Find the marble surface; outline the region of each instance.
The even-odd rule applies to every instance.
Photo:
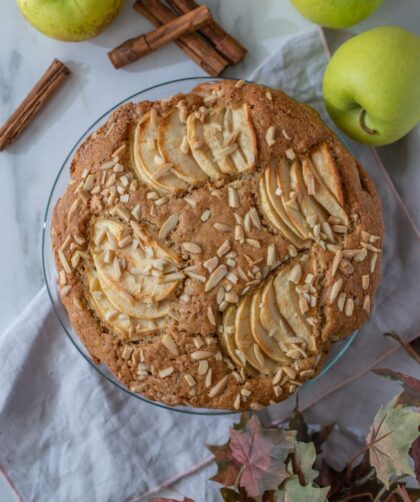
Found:
[[[0,335],[38,291],[43,283],[41,261],[41,235],[44,213],[51,186],[66,155],[82,132],[99,116],[116,103],[137,91],[155,84],[181,77],[203,75],[203,71],[194,64],[176,46],[169,46],[122,70],[114,70],[105,53],[125,39],[150,29],[151,25],[132,9],[130,0],[125,5],[119,16],[105,32],[89,42],[81,43],[65,43],[48,39],[34,30],[21,16],[14,2],[0,1],[0,122],[4,121],[16,107],[32,85],[56,56],[70,67],[72,75],[30,127],[12,147],[0,154],[0,169],[2,176],[0,187],[0,222],[4,244],[0,248]],[[283,36],[291,34],[307,27],[309,23],[296,12],[288,0],[208,0],[214,16],[223,19],[223,26],[249,47],[249,56],[240,64],[225,74],[244,78],[269,54]],[[419,6],[416,0],[385,0],[383,5],[376,14],[350,30],[355,33],[380,25],[395,24],[420,33],[418,21]],[[404,139],[399,150],[383,148],[380,153],[402,196],[413,190],[419,191],[420,187],[413,187],[406,175],[408,165],[420,154],[407,149]],[[0,480],[0,499],[4,502],[15,499]],[[409,207],[415,218],[419,213],[419,206]],[[418,127],[412,134],[420,136]]]

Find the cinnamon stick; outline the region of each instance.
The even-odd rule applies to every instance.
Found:
[[[174,41],[183,35],[196,31],[213,20],[208,7],[203,5],[181,16],[177,17],[163,25],[150,32],[128,40],[122,44],[110,51],[108,55],[112,63],[115,68],[120,68],[127,65],[156,50],[166,44]]]
[[[224,57],[206,40],[197,33],[191,33],[178,38],[175,42],[189,57],[207,72],[210,76],[218,76],[224,71],[230,62]],[[133,6],[135,10],[141,14],[157,27],[179,17],[172,10],[158,0],[137,0]]]
[[[58,59],[55,59],[28,94],[15,111],[0,129],[0,151],[4,150],[7,146],[14,142],[17,138],[35,117],[44,105],[56,91],[70,73],[69,69]]]
[[[216,49],[232,63],[235,64],[239,63],[247,53],[247,49],[241,45],[238,41],[224,30],[214,19],[210,24],[202,27],[199,31],[215,45]],[[167,0],[168,3],[176,10],[182,14],[189,12],[195,9],[199,6],[194,0]]]

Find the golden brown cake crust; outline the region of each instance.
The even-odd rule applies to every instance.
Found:
[[[298,386],[318,372],[333,341],[349,335],[364,323],[372,307],[374,294],[379,282],[383,228],[381,207],[373,184],[363,169],[309,106],[298,103],[280,91],[253,84],[226,81],[200,85],[189,95],[178,95],[165,102],[128,104],[117,109],[103,126],[81,145],[71,162],[71,183],[55,207],[51,232],[59,279],[60,294],[74,328],[94,360],[106,364],[124,385],[150,399],[173,405],[187,404],[195,407],[230,409],[254,408],[287,398]],[[299,263],[302,256],[309,256],[308,262],[315,263],[317,280],[316,333],[316,351],[304,358],[299,358],[273,383],[273,375],[238,369],[229,356],[223,335],[208,316],[209,308],[215,314],[218,327],[223,323],[223,312],[218,311],[217,287],[205,292],[205,283],[186,275],[169,299],[172,313],[167,315],[164,329],[143,336],[124,339],[99,318],[91,303],[86,271],[92,264],[91,247],[93,222],[111,210],[116,204],[126,208],[129,213],[139,205],[136,221],[146,226],[151,236],[180,257],[184,267],[196,265],[192,272],[208,280],[209,272],[202,264],[216,255],[219,247],[228,239],[235,267],[251,273],[247,295],[283,267]],[[208,94],[212,96],[211,106],[222,105],[227,108],[236,108],[246,104],[256,137],[256,166],[243,173],[204,183],[177,193],[161,193],[153,197],[149,194],[156,191],[137,178],[130,147],[126,148],[118,162],[124,168],[117,176],[128,175],[126,189],[110,198],[108,192],[82,191],[88,175],[93,187],[104,181],[104,167],[123,144],[132,145],[134,127],[150,109],[156,108],[162,116],[182,100],[188,112],[199,109]],[[345,233],[335,235],[335,245],[324,249],[313,241],[305,243],[295,256],[294,247],[268,220],[261,207],[258,179],[269,164],[291,155],[303,160],[321,145],[326,145],[335,162],[345,211],[349,218]],[[258,247],[233,239],[234,228],[252,207],[256,207],[262,227],[253,226],[247,238],[258,242]],[[251,269],[265,265],[268,248],[274,244],[278,264],[275,270],[263,271],[263,276],[253,281]],[[158,235],[163,223],[174,213],[179,218],[174,230],[163,239]],[[240,207],[233,209],[229,204],[228,183],[232,183],[240,201]],[[188,253],[183,246],[185,242],[197,243],[201,249],[200,254]],[[245,283],[241,278],[236,284],[231,283],[231,291],[241,297]],[[176,350],[171,352],[163,342],[163,333],[175,340]],[[339,278],[343,282],[337,296],[331,303],[331,290]],[[267,136],[269,128],[274,128],[274,143],[269,147]],[[215,222],[229,226],[232,230],[226,232],[214,227]],[[118,213],[114,212],[109,218],[128,224]],[[200,363],[196,352],[212,352]],[[194,205],[184,198],[189,191],[193,195]],[[334,261],[341,260],[339,269],[333,275]],[[206,210],[211,214],[207,221],[200,219]],[[345,250],[358,250],[357,259]],[[220,389],[213,387],[220,382]]]

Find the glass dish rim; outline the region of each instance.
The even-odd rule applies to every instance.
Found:
[[[191,407],[184,409],[155,401],[149,399],[131,391],[121,383],[117,379],[113,380],[98,367],[89,356],[82,351],[66,328],[56,307],[54,298],[47,277],[45,248],[48,228],[47,227],[47,222],[49,214],[52,209],[51,204],[55,188],[58,183],[63,171],[82,142],[87,137],[88,133],[106,117],[123,104],[128,102],[134,98],[154,89],[181,82],[198,80],[203,81],[240,80],[233,78],[202,76],[194,76],[192,77],[185,77],[164,82],[150,86],[132,94],[114,105],[98,117],[78,138],[66,156],[59,169],[50,190],[44,214],[42,228],[41,250],[42,270],[48,296],[56,316],[67,337],[82,357],[103,377],[109,382],[130,396],[138,399],[143,402],[169,411],[176,412],[188,415],[211,416],[217,416],[232,415],[241,413],[240,411],[228,410],[207,409]],[[345,339],[345,342],[336,355],[322,367],[321,371],[312,379],[307,381],[301,388],[305,388],[315,382],[324,375],[338,362],[357,336],[360,331],[355,331]],[[253,83],[252,81],[244,80],[249,83]]]

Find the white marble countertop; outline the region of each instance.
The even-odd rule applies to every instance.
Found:
[[[3,178],[0,188],[0,224],[4,239],[0,251],[2,270],[0,274],[0,335],[43,285],[41,262],[41,236],[43,217],[50,189],[63,160],[75,142],[93,121],[117,102],[142,89],[158,83],[182,77],[204,75],[203,71],[194,64],[174,45],[168,46],[136,63],[118,71],[113,69],[106,55],[107,51],[128,38],[150,29],[152,25],[132,10],[130,0],[112,25],[102,34],[90,41],[82,43],[68,43],[51,40],[35,31],[21,16],[15,2],[0,2],[0,123],[4,122],[55,56],[66,63],[73,73],[63,87],[14,145],[0,155],[0,168]],[[298,14],[288,0],[208,0],[214,16],[223,20],[223,26],[248,47],[250,53],[243,62],[225,74],[246,77],[279,42],[279,38],[299,31],[311,24]],[[420,27],[418,23],[419,8],[417,0],[385,0],[383,5],[374,15],[351,30],[353,34],[380,25],[392,24],[402,26],[420,35]],[[408,189],[411,181],[404,178],[404,171],[390,173],[401,192]],[[15,500],[0,482],[0,501]],[[406,151],[402,140],[401,145],[404,159],[412,153]],[[386,147],[382,152],[385,162],[388,155]],[[420,135],[419,128],[412,134]]]

